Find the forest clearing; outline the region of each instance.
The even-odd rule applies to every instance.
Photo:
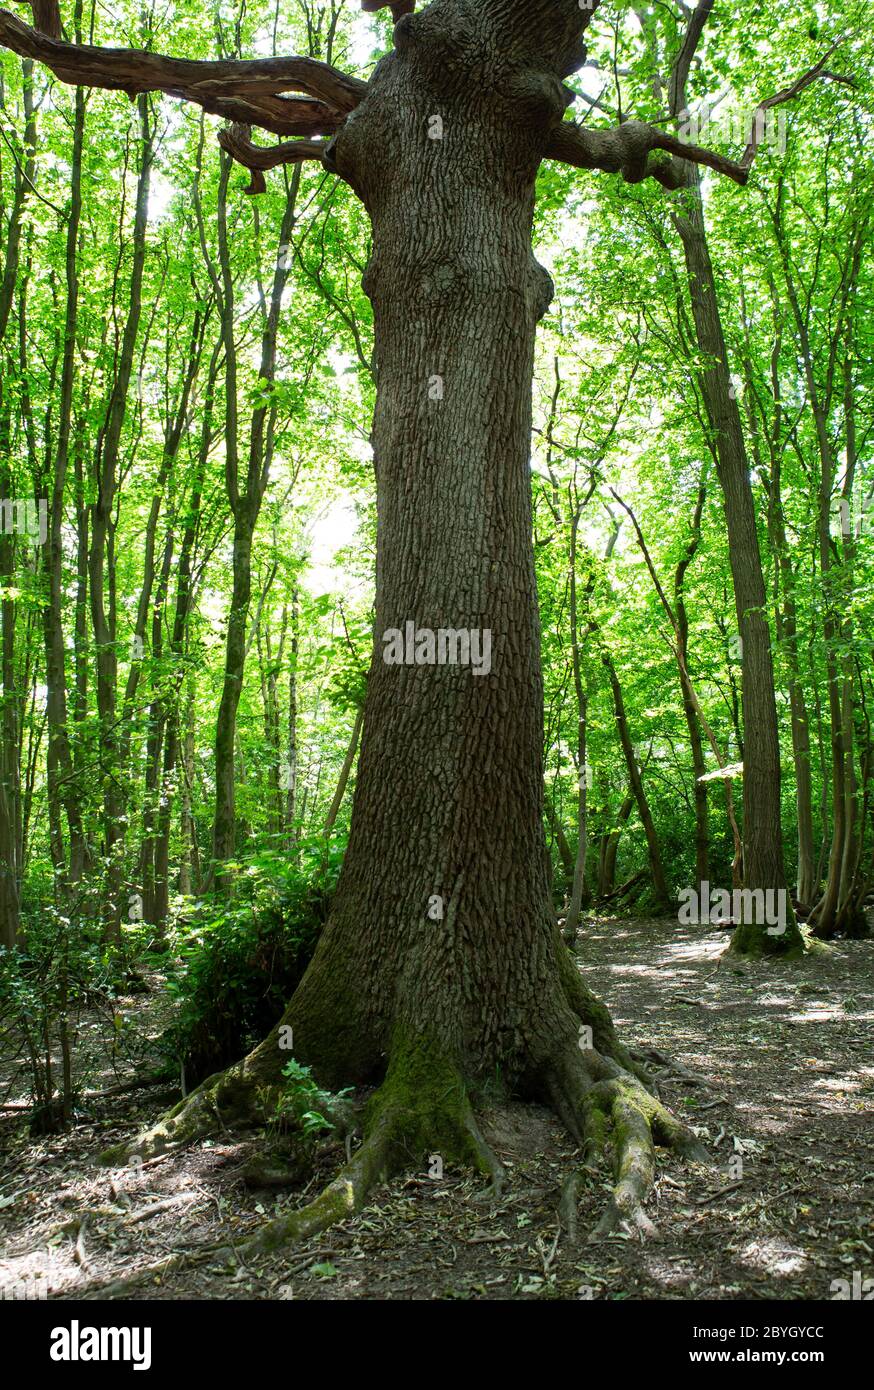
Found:
[[[658,0],[179,0],[29,0],[0,15],[0,1295],[21,1305],[171,1303],[523,1301],[671,1306],[676,1352],[721,1327],[758,1360],[762,1304],[867,1302],[874,1298],[874,476],[872,48],[868,0]],[[54,1327],[50,1361],[125,1360],[160,1374],[150,1353],[76,1322]]]

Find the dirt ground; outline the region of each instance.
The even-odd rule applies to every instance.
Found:
[[[780,1299],[831,1299],[833,1280],[874,1277],[874,941],[834,943],[798,964],[741,964],[721,957],[727,937],[718,930],[659,922],[598,921],[585,927],[577,955],[588,982],[605,1000],[626,1043],[658,1049],[675,1067],[660,1078],[663,1098],[698,1130],[715,1166],[687,1168],[660,1154],[658,1183],[648,1205],[661,1239],[644,1243],[621,1235],[593,1245],[585,1240],[603,1205],[608,1174],[589,1180],[581,1192],[576,1242],[558,1227],[557,1207],[562,1184],[581,1155],[548,1112],[520,1104],[489,1112],[482,1127],[507,1168],[507,1189],[495,1202],[481,1180],[430,1165],[382,1189],[363,1213],[308,1244],[280,1251],[258,1268],[201,1265],[150,1277],[114,1296],[154,1299]],[[246,1188],[240,1173],[260,1142],[230,1135],[125,1171],[101,1169],[93,1161],[103,1147],[128,1137],[174,1100],[174,1094],[153,1089],[97,1100],[71,1133],[34,1142],[19,1111],[0,1112],[0,1291],[9,1297],[28,1280],[58,1299],[106,1298],[113,1282],[202,1242],[234,1245],[267,1217],[307,1201],[343,1158],[342,1150],[324,1151],[321,1170],[306,1187],[273,1193]],[[160,989],[122,1001],[146,1026],[167,1005]]]

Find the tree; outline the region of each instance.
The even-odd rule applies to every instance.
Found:
[[[270,1224],[254,1248],[321,1229],[360,1206],[373,1182],[432,1149],[500,1177],[500,1168],[477,1129],[472,1103],[488,1081],[547,1099],[574,1135],[596,1153],[612,1124],[616,1184],[599,1232],[621,1225],[652,1229],[642,1205],[654,1177],[654,1142],[700,1158],[696,1138],[649,1093],[639,1065],[616,1036],[608,1013],[585,987],[559,934],[549,900],[543,821],[542,689],[530,498],[531,393],[536,325],[551,301],[552,281],[531,253],[535,179],[544,158],[677,186],[677,156],[745,183],[749,168],[634,120],[610,130],[589,130],[563,119],[572,95],[562,81],[586,60],[582,39],[600,0],[437,0],[418,14],[411,3],[393,4],[394,48],[365,83],[308,58],[200,62],[64,43],[0,11],[0,42],[49,66],[61,80],[136,93],[163,90],[237,122],[219,137],[226,151],[253,171],[252,192],[262,187],[266,168],[314,158],[349,182],[370,216],[374,246],[363,284],[374,308],[377,399],[373,428],[379,525],[375,632],[349,845],[331,915],[312,963],[278,1028],[243,1062],[205,1084],[137,1145],[140,1154],[207,1132],[220,1112],[226,1123],[261,1119],[276,1093],[290,1029],[296,1058],[313,1068],[322,1084],[379,1083],[367,1111],[364,1142],[339,1177],[308,1208]],[[412,621],[419,628],[491,633],[492,671],[479,677],[465,665],[389,665],[383,659],[383,635]],[[251,142],[252,124],[290,138],[268,148]]]
[[[0,728],[3,734],[0,749],[0,945],[14,947],[19,933],[19,861],[20,793],[18,763],[19,754],[16,728],[15,605],[10,593],[14,571],[14,540],[0,531],[0,654],[0,676],[3,692],[0,701]],[[16,163],[12,206],[1,230],[4,262],[0,291],[0,346],[2,350],[11,318],[20,260],[23,219],[35,169],[36,119],[32,89],[32,64],[26,61],[22,65],[26,121],[23,141],[25,156],[23,167]],[[10,449],[12,407],[9,396],[7,364],[4,360],[0,369],[0,497],[7,499],[13,496]]]
[[[683,197],[672,217],[683,246],[696,341],[703,362],[698,379],[712,437],[711,445],[723,493],[736,612],[743,662],[744,769],[743,876],[747,888],[786,891],[780,812],[781,797],[780,752],[770,632],[766,612],[766,596],[752,488],[739,406],[731,382],[728,353],[720,314],[717,282],[708,244],[699,168],[691,161],[676,160],[676,188]],[[669,114],[678,121],[687,111],[689,73],[715,0],[698,0],[666,86]],[[768,952],[776,955],[800,950],[803,944],[794,916],[781,935],[768,935],[763,922],[742,919],[732,939],[732,950],[742,954]],[[814,69],[792,87],[759,107],[755,117],[763,116],[768,106],[796,95],[817,75]],[[754,153],[756,140],[762,138],[754,122],[747,154]]]

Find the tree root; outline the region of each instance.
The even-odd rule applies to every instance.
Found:
[[[460,1072],[437,1051],[418,1040],[397,1042],[384,1083],[368,1102],[363,1143],[344,1168],[313,1202],[300,1210],[267,1223],[237,1252],[242,1260],[256,1260],[286,1244],[308,1239],[361,1210],[374,1187],[424,1159],[430,1149],[441,1149],[435,1157],[475,1168],[491,1178],[493,1192],[498,1196],[504,1174],[500,1164],[479,1133]]]
[[[246,1061],[209,1078],[174,1107],[151,1128],[140,1133],[137,1138],[107,1149],[100,1157],[101,1164],[114,1167],[123,1166],[137,1160],[146,1161],[171,1149],[180,1148],[217,1132],[262,1124],[273,1114],[280,1091],[280,1087],[266,1087],[246,1071]]]
[[[262,1224],[254,1235],[237,1246],[217,1243],[180,1253],[142,1268],[127,1279],[89,1285],[84,1294],[90,1297],[119,1298],[133,1291],[137,1286],[165,1278],[169,1274],[207,1264],[243,1266],[261,1260],[286,1245],[300,1243],[336,1225],[361,1210],[373,1188],[392,1174],[390,1131],[383,1129],[368,1137],[346,1165],[315,1199],[296,1211]]]
[[[612,1197],[589,1239],[598,1240],[619,1230],[651,1238],[658,1234],[643,1205],[654,1184],[656,1171],[655,1144],[663,1145],[687,1160],[709,1163],[709,1156],[690,1129],[674,1117],[636,1078],[611,1060],[591,1051],[581,1053],[570,1047],[546,1076],[547,1088],[554,1108],[583,1146],[585,1167],[594,1168],[612,1146],[614,1178]],[[572,1240],[576,1231],[575,1208],[579,1185],[565,1184],[559,1209],[560,1219]]]
[[[399,1038],[391,1054],[391,1060],[383,1085],[371,1096],[364,1114],[364,1141],[337,1175],[314,1200],[297,1210],[262,1224],[254,1235],[235,1247],[220,1243],[183,1252],[143,1268],[125,1280],[87,1286],[84,1296],[123,1297],[142,1283],[164,1278],[167,1274],[207,1263],[255,1263],[284,1246],[308,1240],[360,1211],[375,1187],[428,1158],[455,1165],[470,1167],[491,1178],[490,1196],[499,1197],[504,1176],[503,1169],[479,1131],[459,1068],[423,1040]],[[234,1094],[240,1102],[239,1076],[230,1091],[224,1088],[233,1076],[230,1072],[200,1087],[203,1096],[192,1106],[195,1097],[137,1140],[136,1153],[144,1158],[159,1145],[188,1142],[213,1128],[218,1101]],[[249,1095],[247,1105],[238,1104],[234,1113],[240,1122],[258,1109]],[[102,1160],[114,1161],[119,1150],[109,1150]]]
[[[103,1290],[110,1296],[121,1296],[121,1290],[188,1266],[208,1262],[257,1262],[282,1247],[311,1239],[363,1209],[375,1187],[401,1172],[440,1165],[430,1176],[442,1176],[443,1164],[471,1168],[491,1179],[490,1198],[500,1194],[504,1173],[477,1126],[460,1063],[425,1038],[396,1031],[385,1078],[363,1109],[363,1140],[356,1152],[351,1152],[348,1113],[337,1117],[336,1134],[347,1137],[347,1163],[311,1203],[265,1223],[241,1246],[216,1245],[180,1253]],[[607,1011],[584,989],[575,970],[565,989],[580,1036],[570,1035],[559,1055],[536,1070],[557,1115],[583,1147],[583,1167],[565,1183],[560,1204],[560,1224],[573,1242],[576,1238],[576,1210],[581,1183],[592,1176],[608,1150],[612,1150],[614,1177],[611,1198],[590,1239],[599,1239],[619,1230],[652,1237],[657,1232],[643,1207],[656,1179],[655,1145],[660,1144],[689,1160],[708,1162],[708,1156],[689,1129],[675,1118],[648,1089],[649,1077],[639,1059],[618,1043]],[[134,1141],[103,1154],[103,1162],[149,1161],[154,1156],[223,1129],[258,1125],[275,1116],[280,1089],[251,1058],[208,1080],[156,1125]]]

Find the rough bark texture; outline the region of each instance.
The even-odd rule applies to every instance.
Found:
[[[694,1140],[643,1088],[640,1069],[616,1038],[607,1010],[587,991],[561,939],[550,901],[543,819],[542,693],[530,491],[531,386],[536,325],[551,300],[551,283],[530,250],[535,176],[550,133],[566,105],[560,80],[583,22],[575,4],[473,6],[439,0],[420,16],[406,16],[395,30],[397,50],[378,66],[365,100],[343,128],[332,152],[336,167],[362,197],[373,224],[373,254],[364,282],[374,308],[378,396],[373,432],[378,511],[376,624],[349,844],[333,909],[311,966],[277,1029],[243,1063],[210,1080],[136,1145],[141,1155],[202,1134],[216,1124],[262,1120],[276,1097],[283,1061],[279,1028],[292,1027],[294,1053],[328,1087],[380,1083],[363,1118],[364,1144],[338,1179],[302,1212],[269,1224],[249,1253],[327,1226],[358,1207],[373,1181],[435,1148],[451,1161],[474,1164],[499,1185],[502,1171],[478,1134],[469,1098],[496,1084],[545,1098],[592,1154],[612,1135],[616,1186],[598,1235],[623,1225],[644,1233],[652,1228],[641,1207],[654,1175],[653,1142],[701,1158]],[[419,628],[490,631],[491,670],[477,675],[469,665],[386,665],[382,635],[411,621]]]
[[[530,252],[534,181],[546,130],[564,107],[555,79],[520,127],[517,103],[500,88],[513,80],[500,34],[486,14],[469,15],[446,3],[402,23],[398,50],[381,64],[366,100],[348,121],[334,149],[335,165],[360,193],[373,221],[374,250],[364,283],[374,306],[378,400],[373,429],[379,522],[375,639],[350,840],[334,910],[315,960],[289,1011],[297,1052],[327,1070],[330,1081],[378,1075],[396,1029],[425,1036],[479,1077],[499,1066],[517,1072],[547,1058],[557,1033],[574,1036],[578,1030],[558,987],[555,934],[549,900],[542,826],[542,690],[531,526],[529,461],[534,334],[551,294],[550,281]],[[382,635],[411,621],[419,628],[491,631],[492,673],[478,676],[467,666],[385,665]],[[471,85],[471,70],[479,66],[493,74],[487,92]]]

